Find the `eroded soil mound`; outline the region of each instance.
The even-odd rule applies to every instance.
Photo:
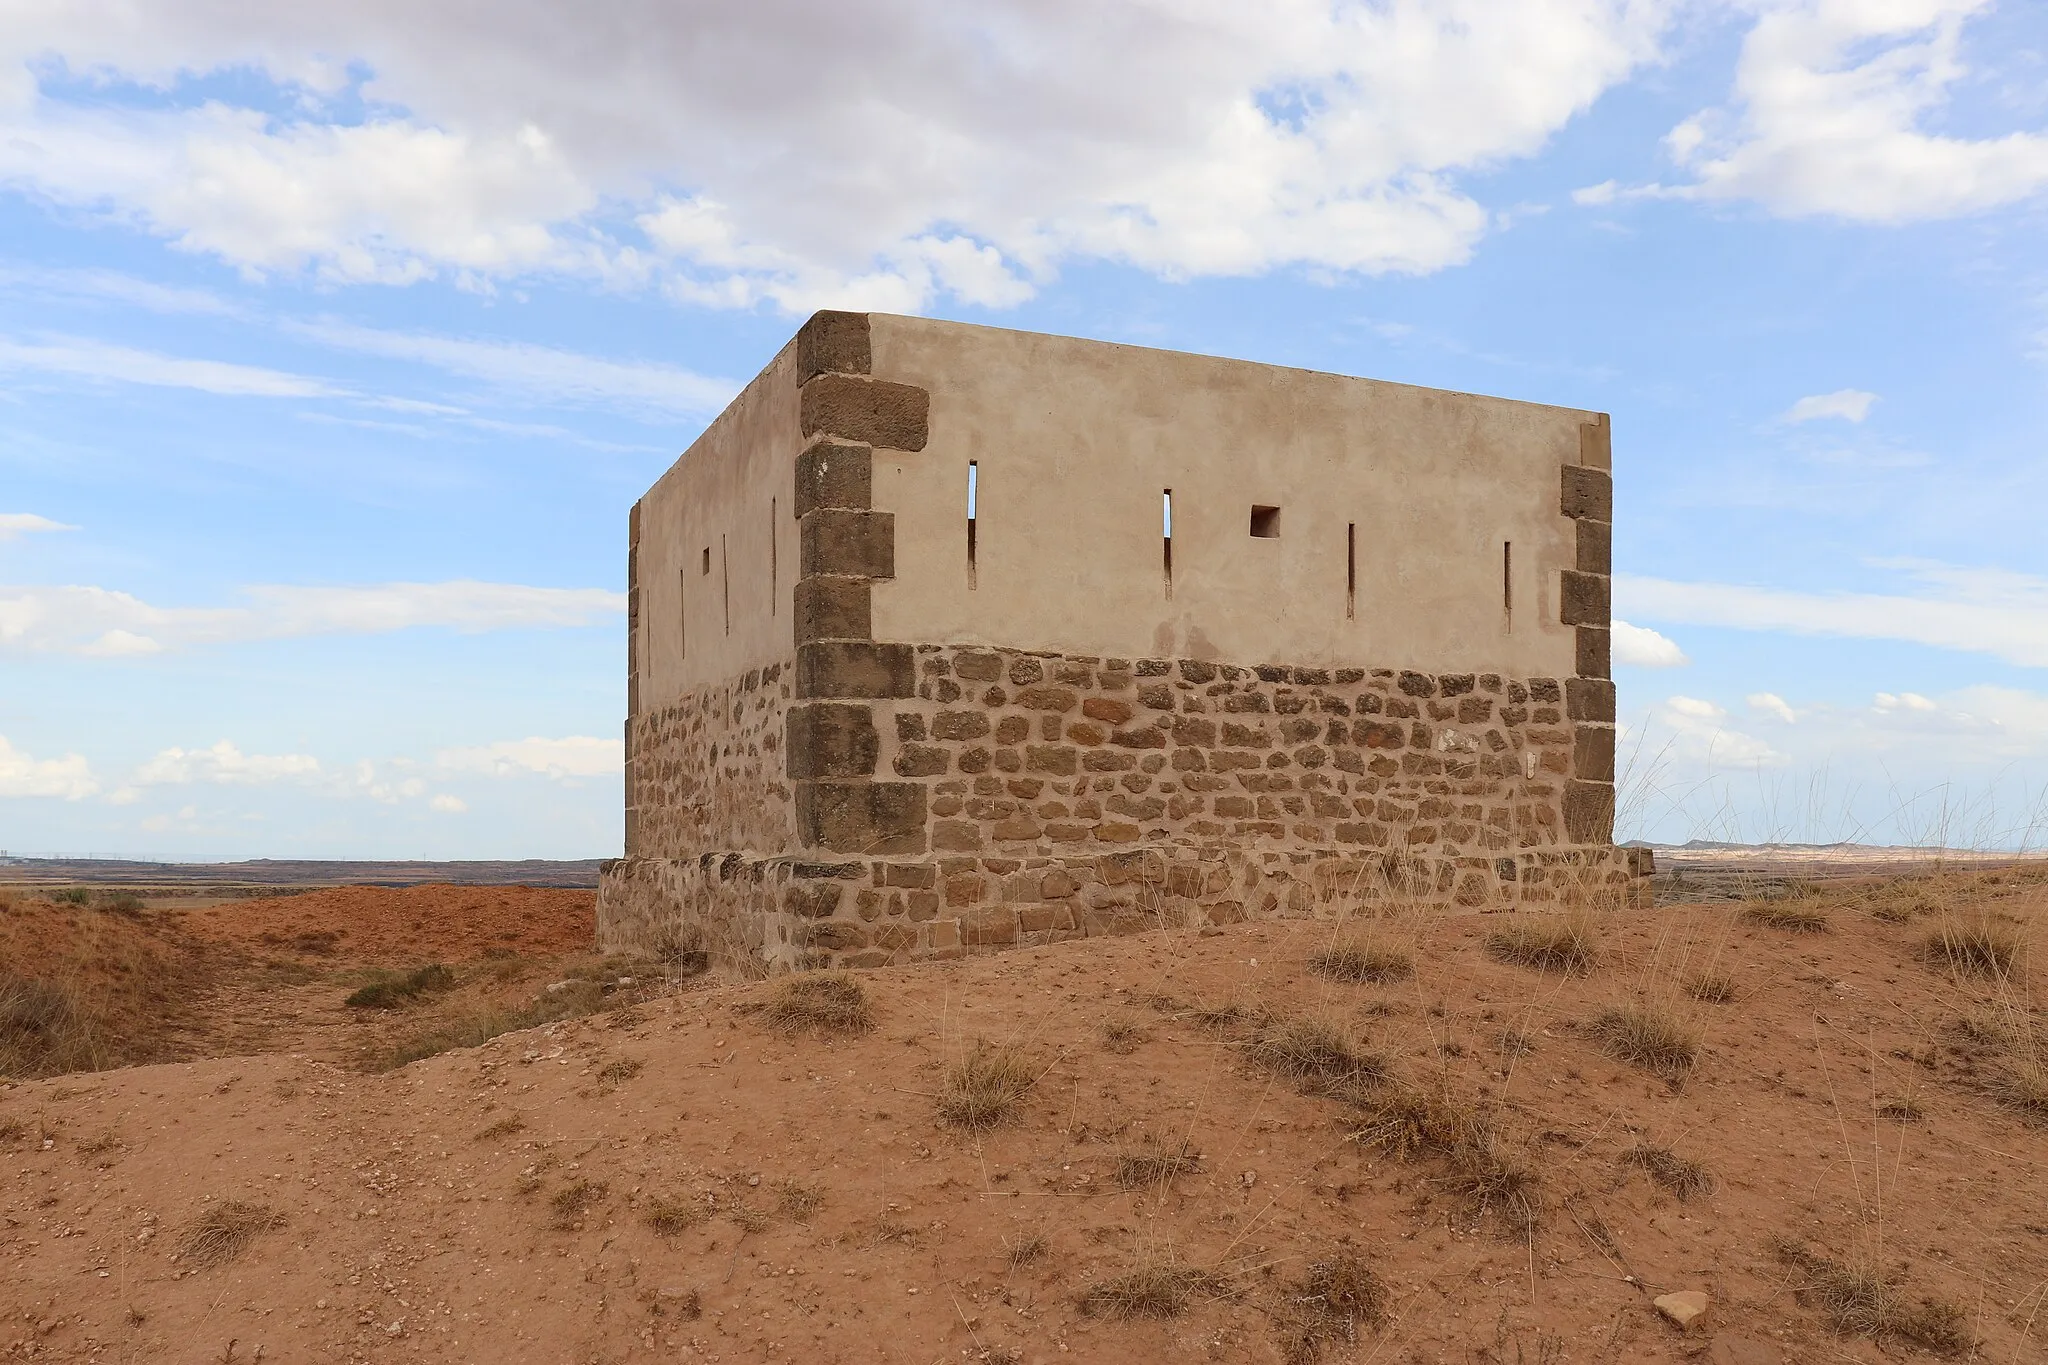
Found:
[[[847,985],[687,982],[656,998],[369,1075],[300,1056],[243,1057],[18,1084],[0,1091],[0,1358],[307,1361],[1002,1360],[1869,1362],[1941,1354],[2005,1362],[2041,1359],[2048,1259],[2048,1113],[2036,1106],[2045,1017],[2031,953],[2043,926],[2034,895],[2001,898],[1980,919],[1964,904],[1844,892],[1788,917],[1761,905],[1624,912],[1506,932],[1505,917],[1402,916],[1341,924],[1293,922],[1099,940],[862,975]],[[2009,969],[1929,949],[1942,926],[2020,945]],[[1652,1305],[1670,1290],[1705,1293],[1707,1313],[1684,1333]]]
[[[395,966],[426,961],[467,961],[490,955],[548,956],[589,950],[595,941],[595,891],[517,886],[483,887],[432,884],[399,888],[364,886],[329,888],[290,896],[248,900],[186,911],[180,918],[184,928],[195,936],[256,951],[285,951]]]

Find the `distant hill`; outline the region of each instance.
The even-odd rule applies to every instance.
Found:
[[[309,887],[344,885],[404,886],[431,883],[589,888],[597,885],[601,859],[489,861],[341,861],[260,859],[227,863],[179,863],[108,859],[0,858],[0,882],[36,884],[55,883],[138,886]]]

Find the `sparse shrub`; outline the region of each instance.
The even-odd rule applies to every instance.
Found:
[[[770,1024],[788,1033],[808,1032],[826,1037],[862,1035],[874,1027],[875,1011],[863,984],[848,972],[821,972],[796,975],[781,983],[762,1014]]]
[[[703,973],[709,969],[709,954],[704,945],[702,928],[696,925],[684,925],[680,920],[660,926],[649,945],[650,955],[665,968],[679,976],[690,976]]]
[[[1831,927],[1827,916],[1821,909],[1789,900],[1765,900],[1745,903],[1741,912],[1742,918],[1749,923],[1791,932],[1806,933],[1826,932]]]
[[[1925,1116],[1916,1095],[1906,1094],[1884,1098],[1877,1106],[1875,1111],[1879,1117],[1902,1123],[1920,1122]]]
[[[0,1076],[26,1077],[97,1068],[102,1059],[95,1022],[76,990],[54,981],[0,974]]]
[[[349,1007],[363,1009],[394,1009],[426,995],[444,993],[456,984],[454,973],[443,965],[436,963],[422,966],[403,973],[381,972],[370,982],[349,995],[343,1003]]]
[[[556,1191],[549,1199],[553,1226],[558,1230],[572,1230],[588,1212],[603,1201],[608,1191],[608,1186],[602,1182],[581,1179]]]
[[[1391,1081],[1373,1089],[1358,1103],[1362,1121],[1352,1134],[1352,1140],[1401,1160],[1440,1159],[1448,1168],[1445,1186],[1470,1198],[1483,1211],[1496,1210],[1519,1232],[1534,1228],[1540,1213],[1540,1180],[1533,1165],[1484,1117],[1444,1089],[1427,1090]]]
[[[1902,1339],[1943,1355],[1959,1354],[1975,1345],[1966,1314],[1955,1305],[1925,1297],[1917,1303],[1906,1303],[1895,1284],[1872,1266],[1846,1264],[1815,1254],[1800,1243],[1782,1239],[1773,1247],[1780,1260],[1800,1270],[1806,1280],[1797,1290],[1798,1297],[1821,1308],[1836,1331],[1881,1340]]]
[[[1114,1320],[1169,1319],[1180,1315],[1194,1297],[1220,1295],[1227,1283],[1219,1274],[1169,1261],[1144,1264],[1111,1279],[1088,1286],[1078,1301],[1084,1315]]]
[[[1354,1342],[1359,1327],[1375,1330],[1385,1322],[1388,1293],[1363,1258],[1348,1250],[1341,1250],[1327,1260],[1311,1263],[1302,1279],[1287,1288],[1287,1308],[1279,1315],[1282,1352],[1289,1365],[1308,1365],[1320,1358],[1327,1342]]]
[[[1348,1098],[1386,1077],[1387,1060],[1379,1054],[1362,1052],[1342,1029],[1327,1020],[1310,1018],[1284,1021],[1265,1027],[1246,1046],[1247,1057],[1260,1068],[1294,1082],[1308,1091]]]
[[[2036,1056],[2024,1055],[2010,1062],[1991,1084],[1992,1095],[2002,1104],[2036,1123],[2048,1123],[2048,1067]]]
[[[1960,974],[2005,977],[2017,972],[2024,946],[2022,937],[2016,927],[1994,920],[1988,915],[1979,915],[1967,920],[1946,919],[1922,944],[1922,956],[1932,964]]]
[[[985,1130],[1010,1118],[1037,1081],[1037,1074],[1017,1048],[977,1041],[966,1057],[948,1071],[938,1103],[939,1118],[949,1125],[971,1131]]]
[[[1729,1003],[1736,999],[1737,993],[1732,979],[1725,973],[1711,971],[1692,974],[1685,979],[1683,988],[1688,996],[1705,1003]]]
[[[1513,914],[1504,925],[1486,936],[1487,951],[1500,960],[1538,969],[1572,974],[1586,972],[1597,959],[1597,928],[1590,913],[1582,910],[1563,915]]]
[[[766,1212],[756,1208],[743,1200],[725,1208],[726,1216],[745,1234],[757,1233],[769,1227],[772,1220]]]
[[[211,1268],[234,1261],[260,1233],[283,1225],[284,1219],[266,1206],[249,1202],[230,1200],[212,1206],[187,1223],[180,1234],[178,1255],[181,1263],[189,1268]]]
[[[1006,1263],[1009,1270],[1015,1271],[1040,1260],[1048,1254],[1050,1247],[1048,1240],[1043,1235],[1033,1234],[1014,1243],[1007,1243]]]
[[[1226,1033],[1242,1025],[1255,1021],[1259,1016],[1258,1012],[1237,1001],[1233,1000],[1217,1005],[1196,1007],[1190,1011],[1190,1016],[1197,1025],[1212,1033]]]
[[[132,891],[107,892],[96,902],[95,907],[101,911],[118,914],[137,919],[144,914],[147,906],[142,896]]]
[[[1150,1034],[1140,1026],[1128,1020],[1114,1019],[1103,1023],[1100,1032],[1105,1050],[1118,1055],[1127,1055],[1150,1038]]]
[[[1113,1179],[1119,1187],[1128,1190],[1152,1189],[1165,1186],[1176,1176],[1194,1172],[1199,1168],[1200,1155],[1189,1142],[1184,1141],[1174,1149],[1124,1153],[1118,1157]]]
[[[698,1205],[685,1199],[668,1196],[657,1196],[650,1201],[643,1215],[643,1220],[651,1230],[662,1237],[673,1237],[689,1229],[701,1220],[703,1212]]]
[[[597,983],[578,981],[559,991],[545,992],[525,1006],[510,1010],[487,1007],[417,1036],[370,1060],[370,1070],[391,1070],[453,1050],[479,1046],[500,1035],[590,1014],[604,1007],[604,997]]]
[[[816,1183],[785,1179],[777,1185],[777,1211],[783,1216],[799,1222],[805,1221],[824,1204],[824,1193],[822,1187]]]
[[[51,894],[50,899],[58,905],[85,906],[91,903],[93,893],[89,888],[81,886],[73,886],[59,889]]]
[[[1667,1148],[1642,1143],[1625,1154],[1623,1160],[1644,1170],[1655,1183],[1683,1202],[1697,1196],[1711,1193],[1716,1185],[1715,1178],[1702,1163],[1680,1156]]]
[[[607,1088],[614,1088],[637,1076],[644,1069],[644,1064],[641,1060],[632,1058],[621,1058],[610,1062],[598,1070],[596,1078],[600,1085]]]
[[[1414,974],[1413,960],[1409,953],[1365,939],[1338,942],[1329,949],[1312,955],[1308,960],[1310,970],[1329,979],[1350,983],[1381,984],[1406,979]]]
[[[1604,1009],[1590,1022],[1589,1031],[1610,1055],[1672,1080],[1682,1079],[1696,1064],[1701,1040],[1698,1031],[1667,1007],[1647,1001]]]

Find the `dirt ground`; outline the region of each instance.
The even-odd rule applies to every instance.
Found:
[[[0,1361],[1044,1361],[1714,1362],[2048,1360],[2048,1132],[2023,1083],[2048,1055],[2040,971],[1963,975],[1923,955],[1937,923],[1984,922],[2038,945],[2048,884],[1995,873],[1957,881],[1880,879],[1793,902],[1668,907],[1588,916],[1594,960],[1571,975],[1503,960],[1487,941],[1518,917],[1400,914],[1347,924],[1293,921],[1096,940],[860,975],[870,1029],[792,1029],[776,1022],[788,983],[667,975],[588,954],[589,893],[434,888],[318,893],[135,924],[211,974],[176,1047],[193,1060],[0,1084]],[[403,1040],[573,995],[585,1002],[572,1016],[389,1069]],[[1651,1069],[1617,1058],[1608,1012],[1634,1007],[1701,1040],[1694,1063]],[[384,967],[451,966],[454,984],[395,1010],[349,1009],[341,1000]],[[979,1129],[961,1118],[960,1066],[1014,1065],[1015,1109]],[[1338,945],[1410,959],[1413,974],[1378,984],[1331,981],[1309,963]],[[55,938],[55,910],[0,910],[0,971],[23,971],[22,926]],[[1458,1116],[1463,1146],[1398,1133],[1401,1096]],[[1652,1306],[1672,1290],[1704,1291],[1707,1314],[1683,1332]],[[1756,921],[1788,905],[1823,922],[1805,931]]]

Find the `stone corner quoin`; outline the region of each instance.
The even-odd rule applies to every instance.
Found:
[[[606,865],[598,908],[605,949],[699,950],[760,969],[882,965],[1161,925],[1322,914],[1389,897],[1493,910],[1598,895],[1640,902],[1648,859],[1613,845],[1616,698],[1610,672],[1611,442],[1607,416],[1162,351],[886,315],[819,312],[629,513],[626,855]]]

